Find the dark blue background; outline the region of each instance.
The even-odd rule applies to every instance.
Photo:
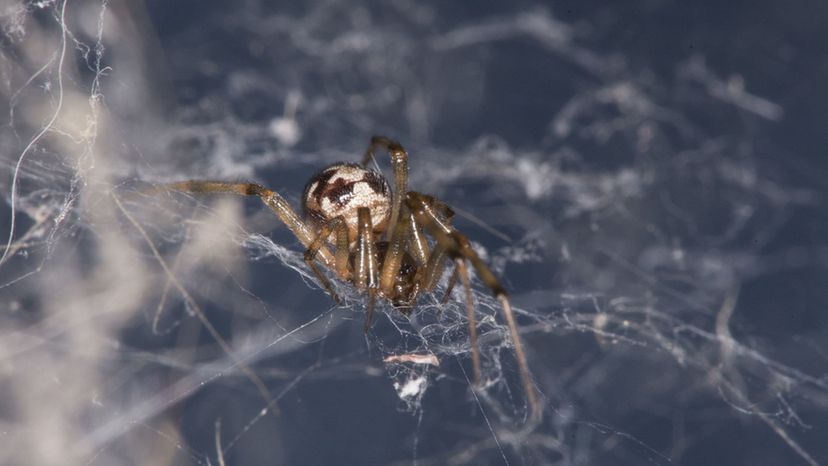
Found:
[[[111,4],[103,63],[113,67],[101,81],[111,139],[124,151],[115,170],[119,190],[129,191],[134,184],[190,178],[253,179],[274,188],[296,206],[305,183],[317,169],[339,160],[358,160],[373,133],[398,138],[411,153],[410,187],[436,195],[459,210],[458,227],[486,252],[517,308],[535,382],[545,404],[545,421],[517,444],[507,442],[526,412],[512,353],[503,345],[502,319],[481,295],[479,311],[496,319],[484,325],[487,372],[499,381],[484,392],[492,401],[475,401],[468,384],[470,365],[459,306],[440,316],[427,300],[412,325],[388,307],[368,335],[362,333],[363,300],[354,293],[343,308],[332,309],[329,297],[284,262],[245,242],[249,282],[220,268],[198,267],[182,278],[215,327],[238,349],[255,354],[250,364],[277,400],[282,414],[258,416],[264,405],[252,382],[233,370],[214,378],[210,362],[231,365],[230,359],[174,296],[161,322],[169,334],[152,335],[150,321],[162,291],[145,297],[145,312],[117,331],[112,359],[101,368],[106,414],[116,418],[187,376],[199,382],[158,414],[120,421],[131,426],[105,446],[108,453],[137,462],[128,446],[176,446],[171,464],[216,464],[215,423],[220,419],[226,464],[596,464],[766,465],[827,463],[828,239],[828,131],[828,6],[823,2],[526,1],[510,2],[234,1],[149,1]],[[408,373],[382,364],[384,355],[435,348],[410,330],[430,322],[455,350],[442,349],[440,368],[429,371],[429,388],[421,403],[403,404],[391,384]],[[170,254],[185,240],[181,228],[195,211],[211,213],[210,202],[174,198],[171,205],[130,203],[162,250]],[[76,254],[82,276],[96,261],[97,233],[108,227],[138,237],[127,221],[115,226],[94,223],[80,205],[48,246]],[[58,197],[68,192],[71,169],[54,149],[33,155],[21,194],[45,190]],[[245,202],[243,227],[301,254],[297,241],[256,201]],[[297,142],[285,142],[268,128],[297,94]],[[38,312],[45,305],[25,283],[0,288],[6,299]],[[15,121],[0,132],[4,152],[20,153],[27,128]],[[737,345],[729,356],[717,322],[728,299],[737,297],[727,328]],[[71,19],[78,43],[93,44],[88,21],[98,5]],[[3,284],[38,262],[18,255],[2,271]],[[29,21],[48,30],[55,8],[33,9]],[[79,88],[95,77],[88,58],[76,58]],[[319,322],[296,340],[279,338],[309,321]],[[32,325],[46,318],[33,311],[14,323]],[[4,52],[14,57],[17,43],[4,35]],[[92,416],[79,423],[93,433],[101,424]],[[148,250],[136,256],[160,273]],[[21,214],[17,228],[23,232],[32,222]],[[32,246],[31,258],[52,254]],[[1,209],[0,225],[8,224],[8,209]],[[159,434],[172,426],[178,438]]]

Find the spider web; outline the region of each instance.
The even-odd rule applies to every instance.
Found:
[[[806,26],[787,36],[800,11],[761,28],[735,7],[685,12],[686,6],[642,4],[643,22],[610,3],[577,8],[487,7],[473,12],[435,2],[232,2],[129,2],[44,0],[7,2],[0,7],[0,104],[3,111],[0,234],[8,243],[0,260],[1,464],[376,464],[415,461],[419,464],[819,464],[828,457],[821,433],[826,427],[825,267],[825,167],[805,101],[826,99],[807,83],[819,82],[803,44],[824,43]],[[371,134],[394,136],[409,150],[411,189],[436,195],[458,209],[458,224],[510,292],[545,411],[543,423],[525,428],[526,404],[500,306],[477,280],[474,293],[483,363],[483,385],[472,388],[467,320],[460,291],[442,303],[446,280],[407,317],[382,304],[370,333],[362,334],[365,299],[348,284],[334,282],[345,305],[336,308],[306,268],[299,244],[257,200],[142,194],[145,184],[184,179],[256,180],[278,191],[296,206],[305,181],[319,168],[339,160],[358,160]],[[692,26],[673,33],[656,28],[678,15]],[[752,14],[772,14],[774,6],[761,5]]]

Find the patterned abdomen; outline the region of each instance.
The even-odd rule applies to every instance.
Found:
[[[374,231],[378,234],[384,232],[388,226],[391,212],[391,188],[380,173],[363,168],[360,164],[340,163],[324,169],[312,178],[306,186],[303,195],[303,205],[305,216],[318,227],[337,216],[344,218],[349,230],[349,241],[356,241],[358,220],[357,209],[361,207],[369,207]]]

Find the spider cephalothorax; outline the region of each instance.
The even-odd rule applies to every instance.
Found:
[[[194,193],[228,193],[257,196],[274,211],[305,247],[305,260],[325,289],[339,302],[329,279],[318,266],[318,262],[335,273],[338,278],[365,292],[368,298],[365,329],[369,328],[376,298],[386,299],[403,312],[409,311],[416,303],[418,295],[436,289],[448,263],[455,267],[447,288],[447,294],[458,277],[464,286],[475,383],[479,383],[481,373],[475,314],[468,271],[469,264],[499,301],[511,335],[522,380],[533,420],[540,418],[541,410],[533,388],[517,325],[504,289],[489,268],[471,247],[468,240],[452,226],[453,211],[439,199],[407,189],[408,155],[398,142],[382,137],[373,137],[361,164],[339,163],[322,170],[307,183],[302,199],[305,219],[300,218],[281,195],[258,184],[192,180],[159,186],[157,190],[173,190]],[[379,172],[366,168],[378,148],[390,153],[394,177],[394,191]]]

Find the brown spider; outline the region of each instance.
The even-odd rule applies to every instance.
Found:
[[[531,380],[521,340],[506,292],[492,272],[471,247],[467,238],[450,225],[454,213],[445,203],[431,196],[407,190],[408,155],[399,143],[388,138],[374,136],[361,163],[338,163],[324,169],[312,178],[305,188],[302,200],[306,221],[302,220],[280,194],[257,184],[193,180],[160,185],[153,190],[176,191],[199,194],[227,193],[260,197],[276,214],[306,248],[305,261],[334,300],[340,302],[328,279],[317,266],[317,260],[343,280],[368,293],[365,331],[369,329],[373,316],[374,302],[378,296],[388,300],[402,312],[407,314],[415,304],[418,295],[434,289],[443,273],[448,259],[456,265],[445,296],[451,291],[458,275],[464,287],[475,384],[479,385],[481,370],[474,308],[467,266],[467,261],[501,304],[502,312],[510,331],[522,381],[533,420],[539,419],[541,411]],[[378,148],[390,153],[395,185],[393,192],[380,172],[366,168]],[[331,234],[334,234],[334,254],[328,248]],[[425,236],[426,231],[433,238],[431,243]]]

